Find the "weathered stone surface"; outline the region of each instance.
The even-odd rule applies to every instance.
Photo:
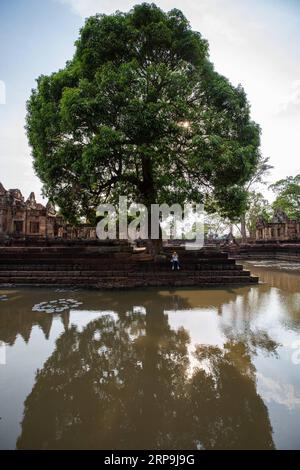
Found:
[[[73,227],[57,214],[53,205],[49,202],[44,206],[36,201],[34,193],[32,192],[26,202],[19,188],[6,190],[0,182],[0,239],[11,238],[32,238],[45,237],[49,239],[57,237],[70,240],[79,238],[88,239],[96,239],[96,231],[95,227],[84,225],[77,227]]]
[[[234,250],[226,248],[223,249],[229,252],[231,258],[238,259],[270,260],[287,261],[300,262],[300,243],[294,243],[274,242],[270,241],[243,244],[236,246]]]
[[[200,287],[230,285],[241,285],[258,282],[258,278],[250,276],[249,271],[244,271],[242,266],[237,264],[233,259],[229,259],[226,253],[210,251],[187,252],[179,249],[180,271],[171,271],[170,256],[171,252],[167,250],[157,263],[151,257],[141,254],[114,252],[108,253],[90,252],[84,247],[43,247],[22,248],[18,247],[0,248],[0,284],[73,286],[90,287],[102,288],[100,289],[171,286],[169,287],[194,286]]]
[[[259,218],[256,224],[256,228],[255,239],[258,241],[298,241],[300,242],[300,220],[291,220],[282,210],[277,210],[271,222],[266,222],[263,218]]]

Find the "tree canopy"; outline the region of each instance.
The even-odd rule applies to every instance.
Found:
[[[74,56],[63,69],[48,76],[40,76],[28,102],[27,132],[32,151],[35,171],[42,181],[44,193],[61,208],[62,213],[70,220],[75,221],[84,216],[90,221],[94,221],[96,205],[105,202],[115,203],[120,195],[125,195],[131,200],[146,204],[161,203],[205,202],[210,209],[217,205],[226,216],[236,216],[244,211],[246,198],[245,184],[252,178],[259,160],[260,128],[250,119],[250,107],[242,86],[235,87],[223,76],[216,72],[208,54],[208,44],[198,32],[193,31],[181,11],[174,9],[166,13],[153,4],[143,3],[126,13],[118,12],[112,15],[98,14],[87,19],[78,39]]]
[[[300,219],[300,174],[294,177],[290,176],[285,178],[278,181],[269,187],[278,195],[272,205],[274,209],[278,209],[282,210],[292,219]]]
[[[247,211],[245,215],[245,222],[247,230],[250,236],[255,236],[256,224],[258,219],[262,218],[266,221],[271,221],[272,215],[272,210],[271,206],[267,200],[262,193],[254,191],[250,191],[248,199],[248,207]]]

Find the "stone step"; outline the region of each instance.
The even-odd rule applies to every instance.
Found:
[[[26,247],[22,249],[0,249],[0,284],[35,285],[53,285],[57,286],[66,285],[90,287],[117,288],[155,286],[195,286],[232,285],[257,283],[258,279],[250,276],[250,271],[244,271],[242,265],[236,265],[234,259],[230,259],[227,253],[206,251],[189,252],[183,249],[178,250],[181,268],[179,271],[172,271],[170,261],[172,249],[166,252],[166,258],[159,262],[154,262],[149,255],[127,252],[98,253],[94,251],[75,248],[66,249],[36,248],[31,249]]]
[[[138,278],[140,277],[149,278],[153,277],[158,278],[162,278],[167,277],[171,278],[175,276],[178,278],[183,278],[190,277],[197,278],[204,277],[202,273],[198,271],[190,272],[182,270],[176,271],[169,270],[167,271],[155,272],[147,273],[143,272],[139,273],[135,272],[119,271],[47,271],[43,270],[39,271],[31,271],[23,270],[19,271],[9,270],[2,274],[1,277],[36,277],[52,278],[57,277],[57,278],[66,277],[79,277],[83,278],[98,277],[96,278],[111,277]],[[224,277],[223,271],[205,271],[205,277],[210,277],[215,278],[220,276]],[[251,272],[244,270],[240,271],[240,270],[235,271],[231,270],[229,276],[249,276]]]
[[[6,264],[0,265],[0,272],[15,271],[59,271],[57,272],[66,271],[70,272],[79,271],[95,271],[100,272],[110,271],[119,272],[120,264],[115,266],[113,265],[106,266],[96,265],[60,264],[55,265],[51,264],[16,264],[12,263],[10,264]],[[228,264],[212,265],[207,264],[203,265],[185,265],[181,266],[181,270],[186,271],[208,272],[209,271],[240,271],[243,269],[243,265]],[[155,265],[150,266],[130,265],[124,265],[122,262],[122,269],[128,272],[159,272],[171,270],[171,264]]]
[[[216,258],[225,259],[229,257],[229,254],[226,252],[218,252],[212,253],[202,252],[190,250],[183,250],[181,253],[176,250],[179,257],[180,258],[187,257],[187,258],[191,257],[204,258]],[[171,257],[173,253],[172,249],[170,252],[165,252],[161,253],[168,257]]]
[[[42,258],[60,257],[62,256],[67,258],[74,257],[79,257],[83,258],[96,256],[98,257],[107,258],[124,256],[138,258],[142,259],[148,256],[146,252],[120,251],[109,251],[105,252],[94,249],[90,249],[82,250],[78,249],[60,250],[53,249],[49,250],[41,249],[27,250],[23,248],[17,250],[6,247],[7,248],[0,248],[0,257],[9,257],[13,258],[15,257],[26,258],[24,257],[33,258]],[[178,254],[181,259],[203,259],[207,258],[212,259],[226,259],[230,256],[226,252],[212,253],[185,250]],[[172,252],[168,253],[161,253],[168,258],[171,258]]]
[[[0,284],[37,285],[74,285],[90,287],[107,287],[120,288],[146,286],[197,286],[201,287],[204,286],[249,284],[257,283],[259,278],[246,276],[223,276],[217,279],[206,277],[191,277],[184,279],[179,279],[176,275],[172,278],[159,277],[155,278],[142,278],[138,277],[134,278],[122,277],[118,277],[114,276],[103,279],[92,277],[64,277],[60,278],[54,277],[45,278],[41,277],[30,277],[26,276],[22,277],[0,276]]]
[[[88,258],[73,258],[68,261],[65,257],[44,259],[40,258],[34,259],[30,258],[26,259],[22,258],[8,258],[0,257],[0,266],[17,265],[59,265],[66,265],[71,266],[75,265],[84,266],[96,266],[100,268],[107,266],[126,266],[126,269],[132,267],[142,267],[145,269],[150,268],[148,269],[158,268],[161,266],[170,266],[170,260],[160,263],[156,263],[149,261],[135,261],[127,262],[123,260],[111,259],[106,259],[94,257],[92,259]],[[215,259],[211,259],[207,258],[200,261],[196,259],[188,261],[180,261],[181,266],[189,267],[193,269],[197,266],[200,269],[208,265],[217,265],[221,266],[234,265],[236,260],[230,259],[223,260]]]

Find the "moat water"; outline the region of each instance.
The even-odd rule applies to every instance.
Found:
[[[300,449],[300,269],[288,263],[251,263],[252,274],[260,276],[262,283],[257,286],[204,290],[187,289],[175,290],[162,289],[105,292],[101,291],[11,288],[0,290],[0,447],[4,449],[214,449]]]

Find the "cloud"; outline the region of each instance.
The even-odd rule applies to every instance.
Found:
[[[240,13],[235,0],[186,0],[184,4],[181,0],[160,0],[156,1],[151,1],[166,11],[176,8],[183,10],[187,17],[193,20],[192,23],[202,26],[213,35],[220,36],[232,43],[242,40],[243,36],[238,19]],[[84,18],[97,13],[111,14],[117,10],[123,11],[127,11],[135,5],[143,2],[138,0],[114,0],[113,2],[108,0],[55,0],[61,3],[69,5],[73,12]]]
[[[0,128],[0,157],[1,167],[0,182],[2,182],[6,189],[15,188],[20,188],[22,191],[24,196],[27,197],[31,191],[35,191],[38,202],[42,202],[41,193],[41,184],[37,177],[33,174],[32,164],[32,160],[30,155],[30,151],[24,129],[24,121],[20,118],[16,116],[13,116],[4,123],[1,123]]]
[[[277,109],[276,115],[281,117],[294,116],[300,114],[300,81],[299,79],[292,82],[288,92],[284,98],[280,102]]]
[[[263,399],[269,402],[273,401],[276,403],[284,406],[291,410],[300,407],[300,397],[296,396],[294,387],[292,384],[288,384],[280,383],[269,377],[266,377],[260,373],[256,375],[259,380],[259,392]]]
[[[73,12],[84,18],[97,13],[102,13],[109,14],[117,10],[127,10],[138,2],[135,0],[116,0],[112,1],[106,0],[56,0],[61,3],[66,4],[70,6]]]
[[[6,102],[6,91],[5,82],[1,80],[0,81],[0,104],[5,104]]]

